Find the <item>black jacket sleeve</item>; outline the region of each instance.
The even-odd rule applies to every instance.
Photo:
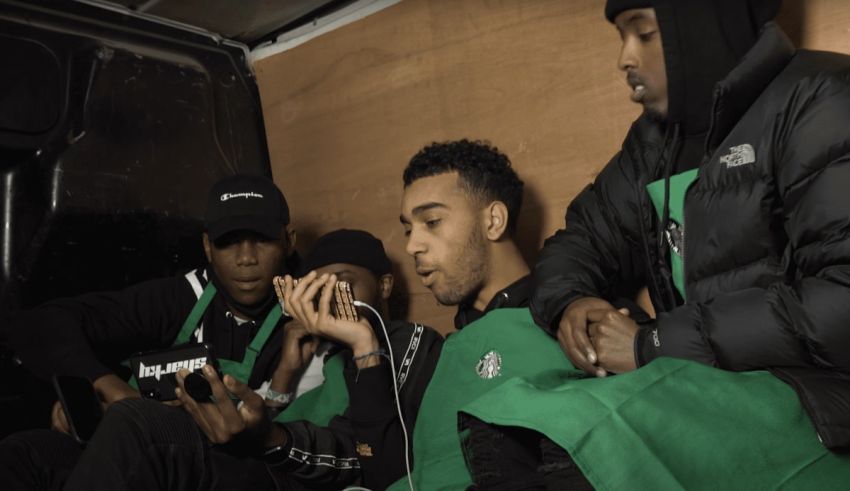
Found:
[[[645,281],[644,261],[639,255],[643,251],[639,227],[640,213],[640,200],[636,193],[638,186],[635,168],[635,157],[625,146],[606,166],[592,184],[586,187],[572,202],[567,209],[565,227],[546,240],[532,274],[533,288],[530,309],[536,323],[551,333],[556,330],[564,308],[579,297],[590,296],[609,298],[620,296],[633,297]],[[634,126],[626,143],[635,131]]]
[[[279,424],[283,427],[287,435],[287,441],[281,450],[287,457],[279,462],[267,465],[272,475],[279,484],[281,489],[337,490],[358,483],[361,477],[360,465],[355,451],[349,415],[341,415],[333,418],[327,427],[321,427],[305,421],[298,421]]]
[[[183,276],[147,281],[118,292],[93,293],[71,298],[50,301],[35,309],[16,314],[8,330],[10,345],[26,367],[41,378],[48,378],[55,373],[84,376],[92,380],[112,372],[116,366],[134,352],[159,348],[172,342],[196,300],[195,296],[187,280]]]
[[[358,371],[352,363],[346,369],[346,381],[349,387],[351,420],[363,476],[363,485],[371,489],[384,489],[406,474],[405,451],[405,433],[398,415],[389,363],[383,362],[378,366]],[[415,422],[422,399],[435,369],[444,340],[436,331],[424,326],[405,324],[393,330],[390,335],[400,389],[399,394],[406,433],[411,469],[414,464],[412,453],[412,440]]]
[[[719,295],[705,303],[690,303],[660,315],[652,328],[640,332],[636,345],[640,364],[663,355],[695,360],[730,370],[746,370],[770,367],[817,367],[850,371],[850,208],[850,132],[848,128],[850,109],[850,83],[843,77],[808,82],[820,87],[810,97],[794,97],[782,112],[785,124],[775,126],[773,137],[777,144],[773,170],[787,243],[784,257],[790,262],[792,277],[760,288],[749,288]]]

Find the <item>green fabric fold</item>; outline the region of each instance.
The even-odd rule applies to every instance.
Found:
[[[846,489],[850,480],[850,456],[831,453],[820,442],[793,389],[767,372],[730,372],[683,360],[660,358],[638,370],[617,376],[577,380],[570,372],[553,371],[526,378],[513,379],[464,406],[461,410],[492,424],[523,427],[539,431],[567,450],[595,488],[604,490],[631,489]]]

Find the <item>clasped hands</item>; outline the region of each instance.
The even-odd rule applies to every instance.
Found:
[[[628,309],[617,309],[608,302],[600,298],[592,297],[583,297],[573,302],[567,307],[562,315],[557,332],[557,338],[564,352],[576,367],[598,377],[603,377],[610,373],[620,373],[634,370],[636,366],[634,351],[635,337],[639,328],[636,322],[630,318]]]

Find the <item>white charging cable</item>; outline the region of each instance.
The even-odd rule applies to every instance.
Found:
[[[410,462],[408,432],[404,420],[401,408],[397,377],[392,349],[388,332],[382,317],[377,310],[364,302],[355,300],[353,305],[366,308],[375,314],[381,325],[382,329],[387,345],[387,349],[389,358],[394,390],[396,406],[404,439],[404,447],[405,463],[409,488],[411,491],[415,491],[412,479]]]

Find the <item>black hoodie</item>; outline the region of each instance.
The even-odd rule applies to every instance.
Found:
[[[715,85],[735,67],[754,44],[762,26],[776,15],[781,2],[777,0],[677,0],[654,0],[650,2],[654,8],[661,33],[668,85],[668,113],[666,118],[667,146],[676,155],[666,173],[677,173],[697,167],[706,155],[705,140],[710,124],[710,114]]]
[[[530,307],[536,322],[552,332],[566,306],[582,296],[610,298],[632,295],[646,284],[659,317],[650,326],[639,331],[634,348],[639,366],[661,356],[684,358],[735,371],[769,369],[794,386],[825,444],[831,448],[850,448],[850,254],[850,165],[850,56],[797,50],[774,22],[759,23],[776,13],[777,2],[730,0],[658,0],[653,2],[661,31],[670,90],[668,121],[662,125],[644,115],[633,124],[621,150],[592,183],[568,207],[566,227],[547,240],[533,272],[534,291]],[[699,178],[687,191],[684,208],[686,231],[681,247],[687,302],[678,296],[670,278],[666,246],[659,231],[663,226],[649,203],[645,185],[676,171],[674,162],[699,163]],[[701,158],[691,158],[675,143],[693,138],[703,148]]]

